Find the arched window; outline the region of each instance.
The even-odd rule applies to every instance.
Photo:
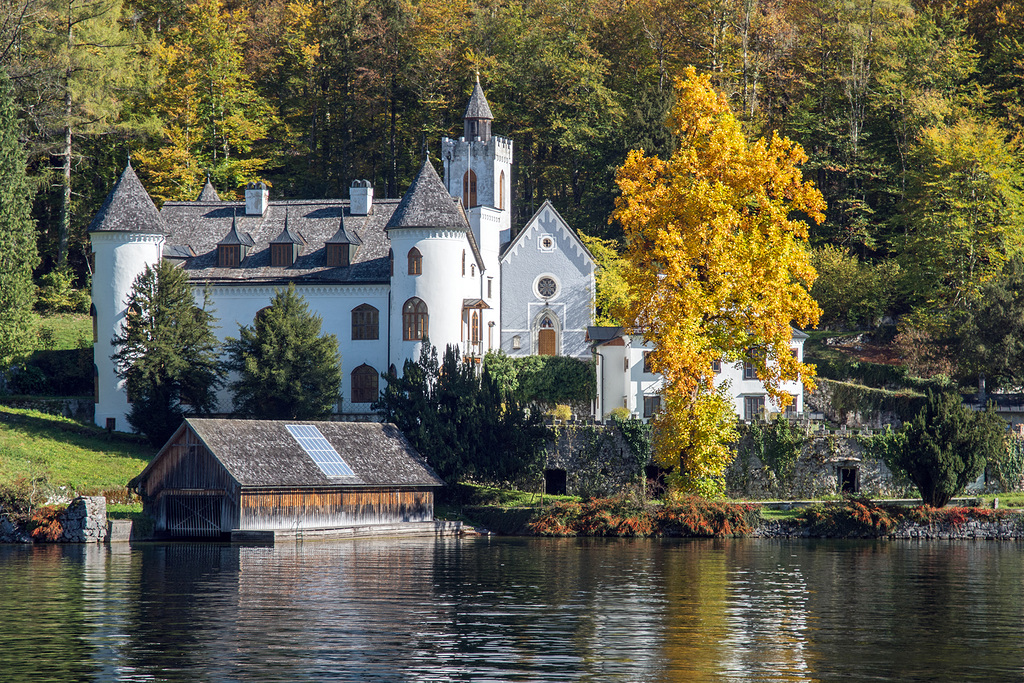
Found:
[[[388,257],[389,261],[389,275],[393,277],[394,275],[393,251],[393,250],[389,249]]]
[[[499,179],[498,198],[497,207],[500,211],[504,209],[505,197],[505,176],[504,171],[501,171]]]
[[[422,275],[422,256],[419,250],[414,246],[408,253],[408,275]]]
[[[94,398],[94,403],[98,404],[100,399],[99,382],[99,375],[98,368],[94,363],[93,370]]]
[[[463,181],[463,204],[468,209],[477,206],[477,178],[474,171],[471,169],[464,174]]]
[[[369,403],[375,401],[378,396],[378,374],[374,368],[368,365],[364,364],[353,370],[351,374],[351,401],[354,403]]]
[[[92,320],[92,324],[93,338],[94,343],[98,342],[98,330],[97,311],[95,305],[91,303],[90,308],[90,315]]]
[[[377,340],[379,337],[379,314],[378,309],[368,304],[362,304],[352,309],[352,340]]]
[[[270,310],[271,306],[266,306],[257,311],[254,317],[254,323],[260,320],[261,317]]]
[[[428,333],[428,312],[426,304],[421,299],[414,297],[405,302],[403,309],[403,339],[407,341],[419,341],[427,337]]]
[[[473,311],[471,317],[471,342],[475,344],[480,342],[482,337],[481,331],[480,316],[479,311]]]

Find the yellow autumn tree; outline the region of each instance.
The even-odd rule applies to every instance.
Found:
[[[798,378],[813,387],[814,368],[798,362],[790,353],[792,325],[815,325],[821,311],[807,292],[815,277],[807,240],[807,219],[821,222],[825,205],[820,191],[804,180],[798,167],[808,159],[799,145],[777,135],[749,143],[723,95],[715,93],[709,78],[689,67],[676,83],[677,102],[667,122],[680,144],[668,161],[633,150],[616,174],[621,193],[613,217],[623,225],[627,246],[625,275],[633,302],[618,317],[653,346],[649,364],[665,377],[661,412],[654,418],[654,446],[657,463],[671,470],[673,487],[711,497],[724,492],[724,472],[732,457],[728,444],[735,440],[735,416],[728,398],[713,386],[713,363],[752,361],[772,401],[784,407],[792,399],[780,389],[784,381]]]

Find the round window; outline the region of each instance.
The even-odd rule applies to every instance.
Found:
[[[549,277],[544,277],[539,280],[537,286],[537,290],[541,297],[548,298],[554,296],[557,288],[555,281]]]
[[[543,247],[546,249],[551,249],[553,246],[553,240],[550,238],[545,238],[542,242]]]

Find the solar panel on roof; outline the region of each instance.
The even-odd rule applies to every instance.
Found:
[[[285,425],[292,436],[328,477],[354,476],[354,472],[325,438],[316,426],[310,425]]]

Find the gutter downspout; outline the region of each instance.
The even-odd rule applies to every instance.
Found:
[[[596,350],[596,345],[593,350],[594,355],[600,359],[598,366],[599,370],[599,395],[597,401],[598,414],[596,417],[602,424],[604,421],[604,413],[603,409],[604,399],[604,373],[603,369],[605,362],[604,356]]]

